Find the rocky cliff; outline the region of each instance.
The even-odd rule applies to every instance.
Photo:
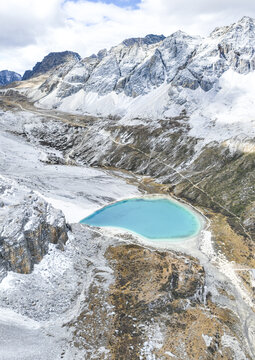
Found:
[[[56,210],[33,192],[24,187],[19,185],[13,181],[0,177],[0,192],[1,196],[0,211],[0,217],[1,221],[0,230],[0,256],[3,274],[5,269],[25,274],[29,273],[34,269],[34,264],[38,264],[48,251],[50,243],[56,244],[63,249],[63,246],[67,240],[67,228],[63,214],[58,210]]]

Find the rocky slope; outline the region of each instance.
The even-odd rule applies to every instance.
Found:
[[[4,177],[0,177],[0,192],[1,196],[0,217],[1,221],[0,230],[0,259],[2,267],[1,274],[6,276],[6,270],[13,271],[25,274],[32,272],[34,265],[39,263],[48,251],[50,243],[56,244],[63,249],[63,246],[67,240],[67,228],[63,214],[49,205],[41,198],[31,191]]]
[[[0,85],[3,86],[11,83],[17,81],[21,81],[22,78],[21,75],[15,72],[6,70],[2,70],[1,72],[0,70]]]
[[[210,219],[213,238],[207,230],[199,241],[171,251],[157,251],[140,245],[138,239],[123,233],[116,234],[75,224],[63,251],[50,244],[48,252],[30,274],[8,273],[0,284],[0,357],[13,360],[18,347],[21,360],[32,360],[36,355],[38,359],[129,359],[168,359],[174,356],[181,359],[251,359],[253,355],[255,321],[252,302],[253,252],[249,239],[238,235],[227,222],[230,218],[206,207],[206,199],[199,195],[200,208]],[[176,143],[167,130],[151,129],[148,124],[124,128],[115,120],[107,120],[39,110],[11,96],[0,99],[3,110],[0,114],[0,149],[3,160],[0,164],[1,173],[29,187],[37,190],[52,203],[64,210],[66,216],[76,222],[85,215],[83,211],[91,211],[106,203],[124,196],[136,196],[140,193],[133,189],[136,183],[142,191],[167,193],[186,182],[179,181],[190,178],[188,171],[178,173],[166,162],[167,156],[178,165],[178,161],[186,161],[189,146],[184,148]],[[17,223],[9,218],[22,214],[21,218],[27,221],[26,215],[32,214],[44,224],[45,216],[37,211],[45,211],[45,202],[16,184],[17,191],[5,192],[11,202],[9,211],[2,224],[13,234]],[[75,165],[87,163],[103,167],[108,164],[133,169],[139,176],[128,172],[122,173],[112,170],[104,172]],[[150,154],[146,152],[150,140],[154,141],[155,151]],[[29,238],[37,243],[38,233],[31,230]],[[174,128],[179,129],[178,121],[186,123],[183,119],[172,119]],[[213,167],[219,166],[221,157],[214,159]],[[119,136],[123,130],[132,132],[129,136]],[[158,184],[144,173],[154,174]],[[20,111],[19,105],[29,107],[29,111]],[[133,185],[122,184],[121,176]],[[156,151],[162,149],[162,160]],[[21,226],[21,239],[26,233]],[[173,151],[180,148],[178,157]],[[4,211],[9,208],[4,200]],[[191,187],[188,196],[196,188]],[[9,338],[16,339],[14,344]]]
[[[14,349],[20,348],[20,359],[33,359],[36,353],[38,359],[114,359],[157,359],[168,360],[175,356],[178,359],[233,359],[250,360],[249,347],[243,332],[244,325],[236,312],[235,292],[230,283],[223,277],[216,281],[213,273],[208,277],[203,267],[195,258],[171,251],[160,252],[137,245],[127,243],[120,238],[75,224],[72,235],[63,252],[56,249],[50,252],[36,268],[34,272],[25,276],[21,274],[9,275],[0,285],[0,305],[4,307],[6,314],[11,310],[18,312],[23,318],[15,325],[26,338],[17,337]],[[5,354],[4,359],[16,359],[15,355],[10,357],[12,346],[6,339],[6,333],[2,333],[0,355]],[[13,332],[14,323],[9,319],[9,325]],[[3,321],[0,311],[0,330]],[[29,339],[33,341],[33,346],[29,345]]]

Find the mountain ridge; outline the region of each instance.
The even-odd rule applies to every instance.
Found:
[[[131,119],[135,117],[157,119],[180,115],[184,111],[191,116],[198,116],[199,108],[206,117],[212,116],[208,112],[208,102],[213,103],[219,95],[226,96],[229,78],[233,77],[238,93],[244,75],[248,75],[249,83],[253,83],[252,78],[255,67],[255,48],[253,44],[255,37],[255,19],[244,17],[236,23],[225,27],[217,28],[207,37],[191,36],[179,30],[168,37],[160,35],[148,35],[144,38],[135,38],[127,39],[108,50],[103,49],[96,55],[80,59],[76,58],[61,64],[42,81],[37,87],[33,87],[31,91],[27,90],[27,95],[40,106],[49,109],[53,108],[65,111],[104,116],[117,116]],[[229,96],[224,102],[230,102],[224,111],[227,112],[233,101]],[[255,104],[251,104],[255,110]]]

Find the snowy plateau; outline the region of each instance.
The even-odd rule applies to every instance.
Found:
[[[170,36],[154,35],[124,40],[121,44],[82,59],[78,54],[70,51],[49,54],[20,80],[0,87],[0,360],[80,360],[85,359],[108,360],[209,360],[216,359],[250,360],[255,358],[255,102],[255,20],[246,16],[234,24],[215,29],[207,38],[193,37],[179,30]],[[105,205],[118,200],[140,196],[170,196],[191,206],[203,217],[205,225],[198,238],[160,248],[143,242],[141,238],[122,230],[90,227],[78,221]]]

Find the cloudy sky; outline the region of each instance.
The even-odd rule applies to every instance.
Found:
[[[207,35],[217,26],[231,24],[245,15],[255,17],[255,0],[249,0],[120,0],[0,0],[0,69],[7,69],[16,71],[22,74],[27,69],[31,68],[46,55],[52,51],[72,50],[77,52],[83,57],[90,55],[103,48],[108,48],[119,43],[125,38],[143,36],[150,33],[169,35],[175,31],[180,29],[194,35]]]

